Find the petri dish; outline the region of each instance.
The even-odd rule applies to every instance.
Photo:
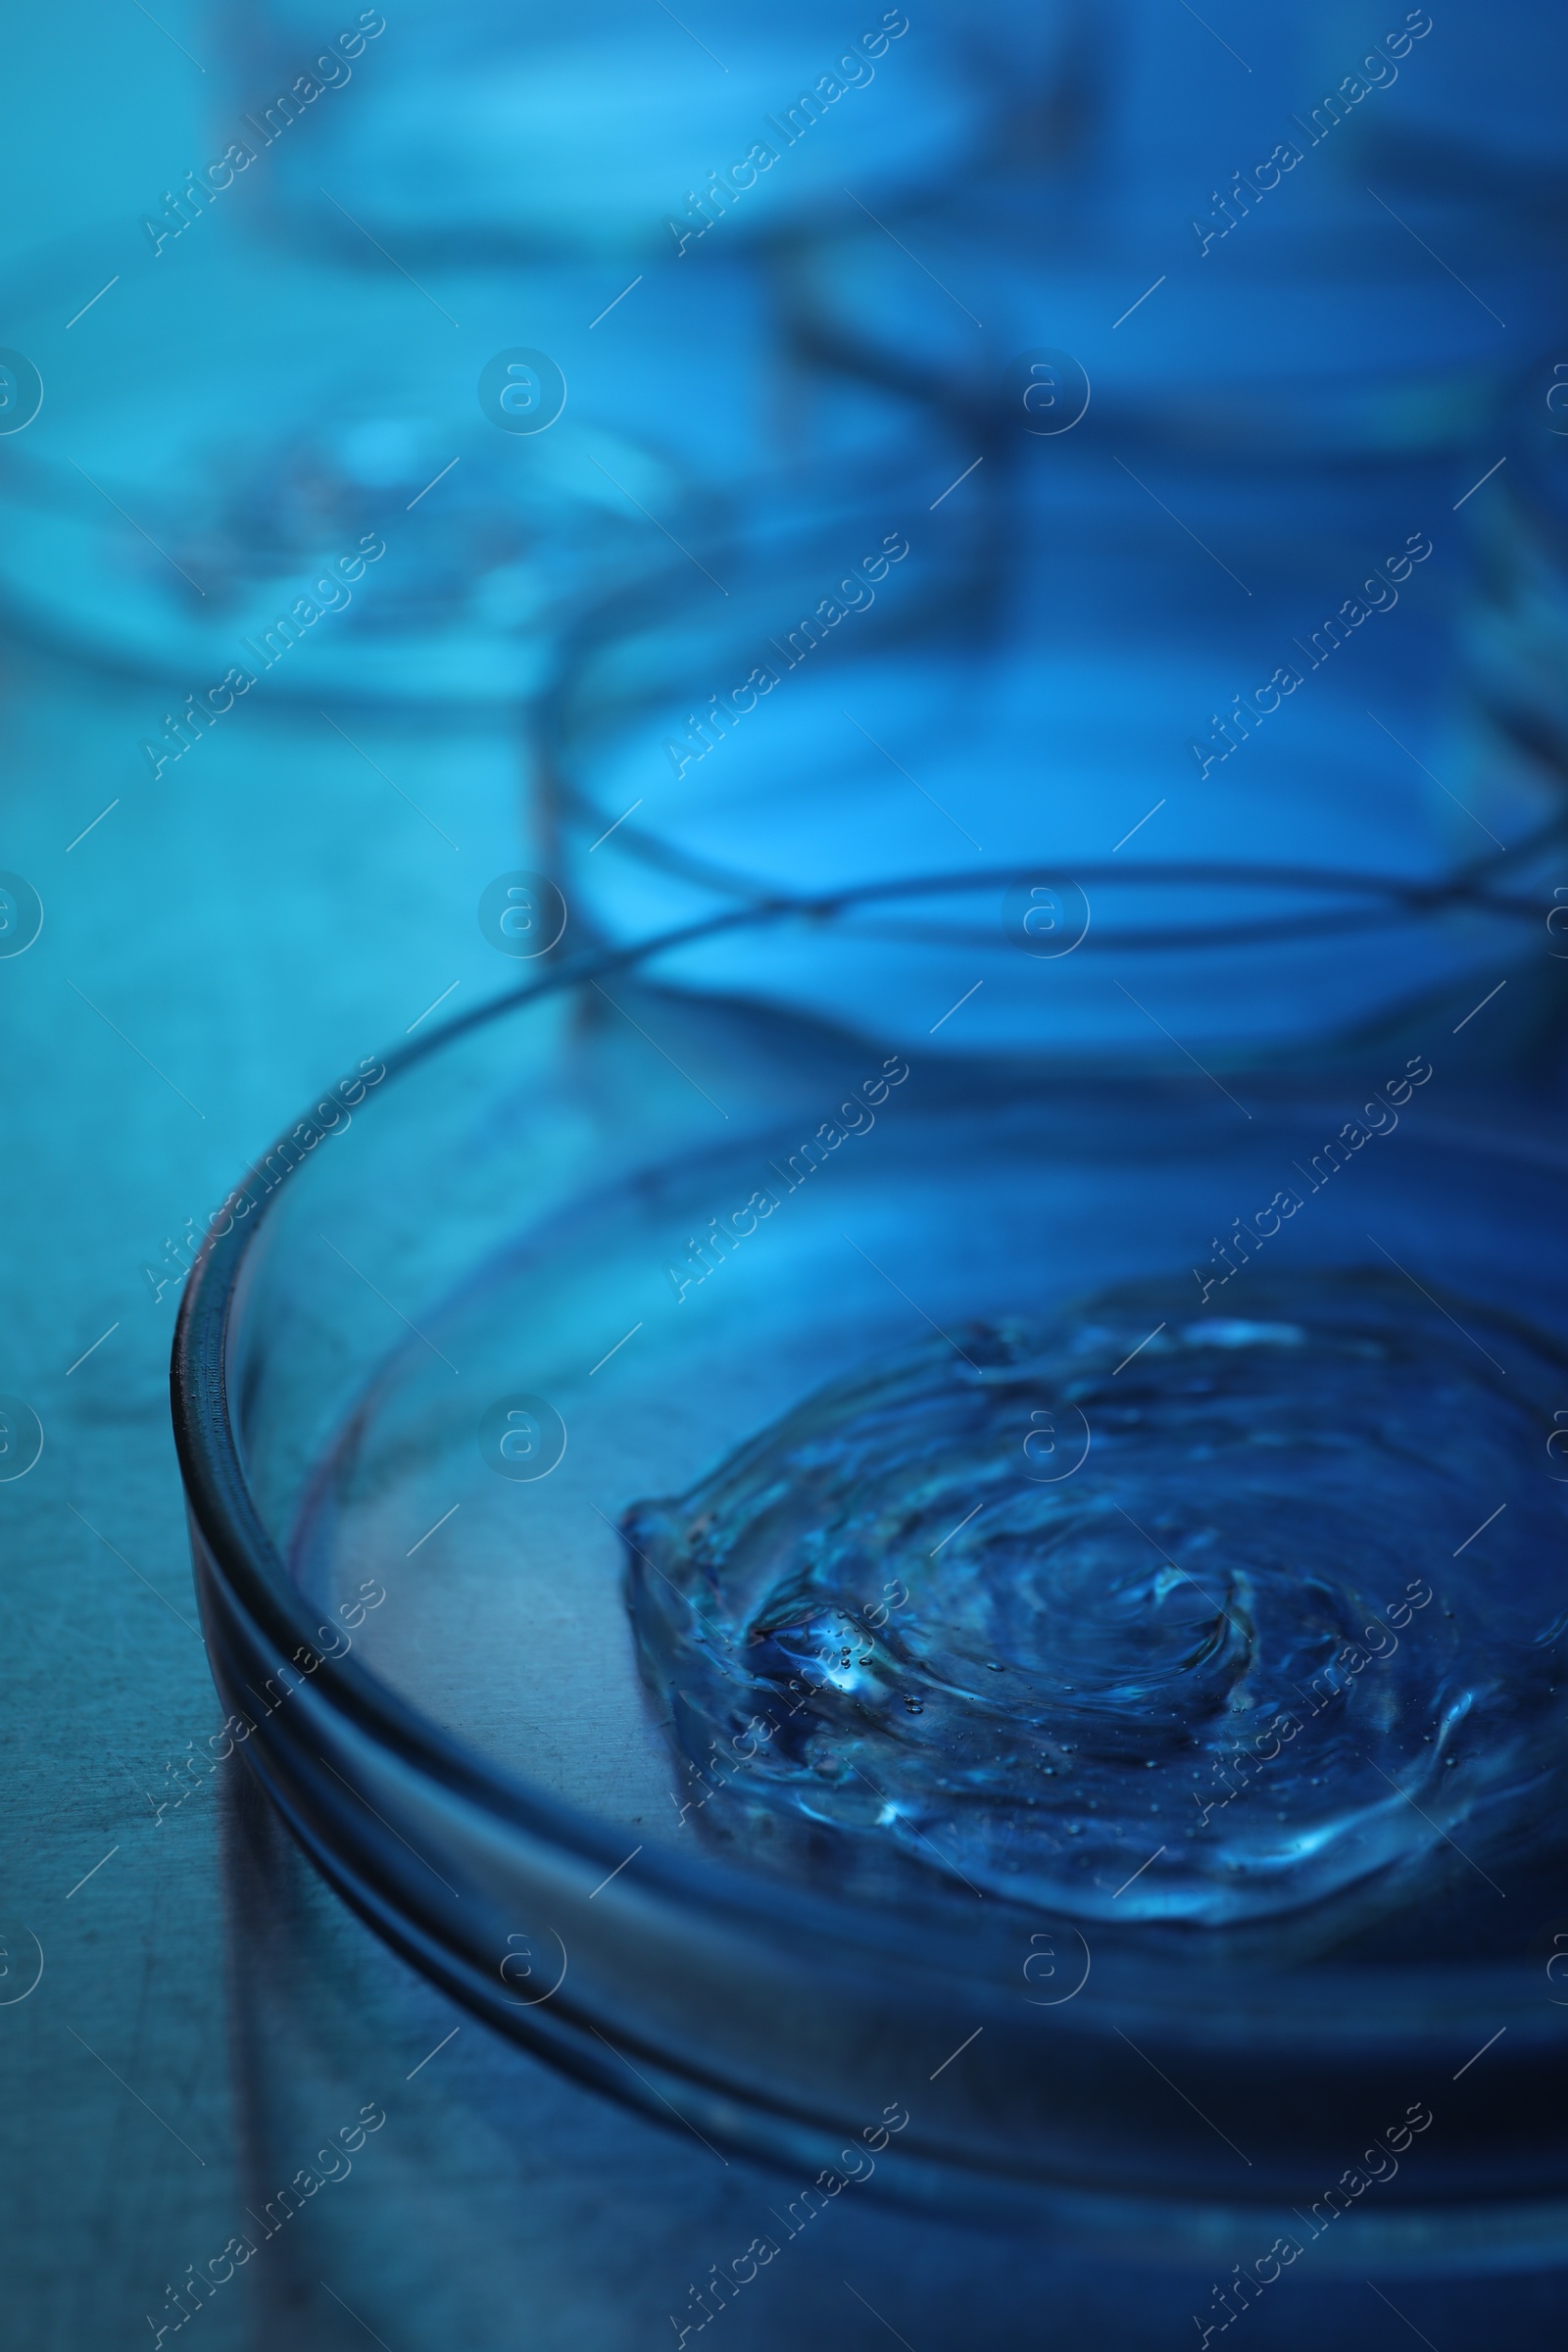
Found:
[[[736,509],[764,515],[809,472],[818,506],[844,471],[873,479],[906,464],[944,465],[952,435],[915,401],[793,363],[781,345],[768,291],[740,266],[659,288],[659,301],[598,318],[617,289],[576,264],[439,272],[416,286],[366,247],[368,266],[334,266],[255,240],[239,182],[162,249],[126,251],[100,321],[115,338],[113,368],[64,332],[59,283],[90,280],[103,249],[75,249],[16,274],[8,331],[45,380],[37,418],[0,442],[0,501],[7,514],[0,600],[16,626],[106,664],[221,696],[264,683],[268,694],[501,710],[528,703],[554,675],[562,643],[583,615],[688,548],[733,530]],[[559,413],[540,401],[538,429],[514,430],[480,399],[487,371],[520,350],[533,351]],[[715,302],[727,326],[716,343],[709,330]]]
[[[816,0],[782,23],[772,11],[698,5],[676,18],[616,0],[564,20],[538,7],[452,12],[421,5],[399,22],[397,40],[368,48],[353,71],[360,86],[321,108],[326,178],[357,189],[356,215],[399,251],[427,256],[463,245],[479,250],[693,259],[731,242],[754,250],[826,220],[855,220],[973,169],[979,154],[1059,86],[1072,38],[1066,9],[946,10],[924,20],[891,8],[853,24]],[[230,68],[247,104],[267,86],[286,88],[318,37],[307,12],[289,0],[253,17]],[[315,164],[287,147],[279,155],[271,201],[289,229],[318,222]]]
[[[1289,469],[1230,464],[1222,487],[1231,535],[1210,542],[1251,576],[1253,597],[1174,528],[1145,489],[1153,479],[1186,514],[1222,485],[1212,467],[1132,476],[1077,434],[994,457],[946,501],[906,484],[779,536],[762,563],[721,544],[703,559],[732,589],[722,608],[694,572],[638,587],[582,620],[538,713],[540,772],[574,907],[615,944],[768,899],[970,872],[982,898],[996,869],[1036,861],[1038,882],[1066,895],[1038,953],[1053,957],[1053,1019],[1122,1051],[1157,1020],[1199,1053],[1314,1032],[1488,968],[1494,942],[1470,898],[1553,884],[1564,814],[1561,748],[1548,730],[1514,727],[1478,636],[1483,560],[1403,530],[1438,488],[1429,465],[1395,470],[1376,492],[1352,473],[1304,485]],[[919,912],[885,919],[882,978],[863,940],[853,999],[817,1009],[898,1025],[908,982],[945,991],[928,1019],[975,988],[993,913],[960,906],[947,882]],[[1354,963],[1320,954],[1311,931],[1341,884],[1394,882],[1432,917],[1362,929]],[[1099,922],[1116,939],[1170,922],[1177,870],[1186,878],[1165,996],[1108,974]],[[1255,968],[1191,952],[1183,925],[1240,920],[1247,902],[1257,920],[1309,924],[1294,962],[1285,932]],[[1029,1037],[1039,1000],[1022,960],[993,972],[962,1017],[966,1035]],[[1332,618],[1368,544],[1404,552],[1367,587],[1358,636],[1342,635]],[[742,965],[753,951],[723,936],[711,952]]]
[[[1568,2212],[1562,1915],[1568,1277],[1555,1245],[1568,1129],[1553,1082],[1563,991],[1539,906],[1526,1017],[1455,1026],[1435,1000],[1207,1073],[1102,1054],[1095,1078],[1047,1042],[975,1052],[907,1004],[900,1028],[810,1015],[769,985],[769,940],[791,937],[826,970],[821,1003],[849,1003],[859,925],[898,903],[894,888],[752,909],[652,944],[563,963],[316,1105],[217,1214],[175,1336],[173,1406],[208,1649],[233,1740],[328,1880],[398,1948],[486,2020],[592,2082],[724,2143],[895,2196],[1152,2260],[1198,2257],[1244,2228],[1315,2244],[1323,2266],[1505,2267],[1560,2257]],[[987,971],[1027,959],[1007,930],[1006,888],[994,889]],[[1360,2184],[1326,2227],[1324,2187],[1365,2162]],[[753,984],[710,961],[721,939],[753,955]]]

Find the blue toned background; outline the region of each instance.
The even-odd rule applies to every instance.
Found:
[[[1426,880],[1476,870],[1551,896],[1568,713],[1562,438],[1566,24],[1548,6],[1064,5],[597,5],[215,6],[102,1],[16,19],[0,170],[0,841],[4,1061],[7,1284],[0,1387],[42,1426],[41,1458],[0,1486],[6,1825],[0,2029],[6,2307],[21,2344],[71,2348],[156,2341],[169,2294],[366,2106],[386,2118],[336,2180],[188,2324],[208,2345],[629,2347],[665,2342],[692,2284],[765,2228],[776,2180],[605,2103],[489,2036],[386,1952],[316,1879],[231,1761],[192,1783],[180,1762],[219,1721],[194,1607],[167,1402],[167,1355],[183,1274],[211,1209],[318,1090],[516,975],[476,915],[497,876],[543,871],[565,896],[569,942],[633,936],[760,891],[1032,860],[1270,858]],[[847,2202],[721,2324],[736,2346],[1184,2341],[1209,2285]],[[1243,1048],[1510,975],[1493,936],[1455,932],[1339,962],[1327,1010],[1293,969],[1184,1003],[1178,1026]],[[1555,2282],[1413,2280],[1389,2313],[1359,2283],[1310,2289],[1249,2320],[1258,2346],[1422,2335],[1442,2352],[1545,2341]],[[1058,1043],[1162,1051],[1138,1007],[1064,997]],[[889,539],[906,544],[862,613],[840,584]],[[1018,1008],[985,999],[955,1048],[1015,1036]],[[852,1009],[886,1026],[906,987],[901,964]],[[732,692],[761,662],[777,675],[748,710]]]

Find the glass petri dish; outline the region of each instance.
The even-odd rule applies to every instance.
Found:
[[[1551,249],[1500,230],[1488,212],[1453,201],[1420,226],[1460,253],[1478,252],[1488,290],[1511,317],[1506,337],[1486,310],[1446,304],[1407,258],[1415,249],[1393,220],[1345,196],[1274,223],[1249,221],[1249,249],[1203,254],[1193,237],[1158,253],[1169,269],[1128,318],[1147,281],[1148,230],[1138,217],[1117,227],[1111,203],[1090,207],[1052,184],[985,180],[904,219],[904,232],[923,261],[920,270],[869,227],[803,246],[791,257],[789,287],[798,332],[818,358],[874,380],[914,386],[984,432],[1008,393],[1007,367],[1022,355],[1068,355],[1093,387],[1084,424],[1126,454],[1186,451],[1219,458],[1267,454],[1299,469],[1487,447],[1518,360],[1550,330],[1561,304],[1561,262]],[[1037,394],[1035,423],[1064,429],[1076,402],[1062,397],[1053,417]]]
[[[781,347],[768,293],[738,267],[661,287],[659,302],[597,320],[616,289],[577,265],[447,271],[413,285],[368,247],[368,267],[333,267],[252,240],[241,182],[159,252],[125,252],[101,323],[115,337],[113,369],[65,339],[58,285],[90,280],[103,253],[78,247],[15,274],[7,330],[44,378],[45,401],[26,430],[0,437],[0,605],[16,627],[99,662],[198,690],[197,714],[253,682],[291,701],[324,697],[501,710],[528,703],[554,675],[562,643],[582,615],[690,548],[732,530],[734,514],[797,499],[804,466],[822,499],[841,474],[946,465],[952,434],[913,400],[793,365]],[[526,347],[564,405],[536,430],[514,431],[480,399],[488,368]],[[715,344],[708,330],[715,302],[727,328]]]
[[[281,265],[213,220],[196,220],[201,252],[171,250],[121,292],[114,374],[54,358],[44,305],[13,314],[17,340],[35,352],[50,391],[36,424],[5,446],[6,555],[0,562],[0,600],[20,627],[99,662],[201,688],[207,704],[265,680],[269,694],[504,704],[532,693],[547,670],[559,612],[600,596],[665,543],[630,500],[677,515],[695,494],[680,466],[628,436],[567,418],[528,439],[495,429],[478,409],[472,371],[454,359],[452,323],[428,311],[444,344],[409,317],[409,301],[364,274]]]
[[[817,0],[781,22],[773,11],[696,5],[676,18],[614,0],[564,19],[542,8],[411,9],[393,40],[364,52],[352,98],[328,100],[318,147],[329,181],[356,187],[355,214],[401,252],[427,255],[453,249],[685,257],[731,241],[754,249],[826,220],[854,220],[956,175],[1059,85],[1073,26],[1066,8],[948,9],[923,20],[890,8],[855,24]],[[250,18],[230,68],[245,104],[300,72],[318,33],[297,0],[284,0]],[[271,186],[280,220],[318,234],[315,163],[286,147]]]
[[[944,991],[927,1019],[974,989],[984,967],[969,943],[992,938],[991,875],[1037,859],[1039,883],[1066,893],[1036,952],[1054,960],[1049,1005],[1022,958],[993,973],[962,1017],[967,1037],[1097,1041],[1124,1051],[1157,1019],[1200,1054],[1246,1052],[1373,1014],[1444,982],[1462,993],[1498,944],[1473,900],[1554,883],[1565,810],[1561,745],[1540,730],[1526,757],[1476,648],[1476,601],[1421,536],[1352,645],[1321,625],[1367,544],[1404,545],[1403,519],[1439,487],[1429,466],[1396,469],[1381,486],[1230,464],[1222,491],[1236,538],[1215,540],[1252,577],[1255,601],[1181,535],[1122,466],[1077,434],[994,455],[952,498],[892,481],[827,518],[804,509],[767,546],[717,544],[703,560],[732,589],[722,606],[694,571],[638,585],[580,623],[538,713],[539,770],[574,909],[604,940],[618,943],[768,899],[938,879],[931,902],[884,919],[881,970],[864,936],[851,998],[828,1004],[807,959],[802,1003],[900,1034],[910,981]],[[1321,955],[1314,928],[1342,888],[1391,906],[1386,882],[1426,914],[1368,926],[1341,901],[1360,939],[1354,962]],[[1176,922],[1160,1001],[1107,971],[1101,921],[1116,942]],[[1262,963],[1195,952],[1193,926],[1247,920],[1277,933]],[[1150,473],[1186,513],[1220,486],[1217,472]],[[711,955],[735,958],[734,986],[757,952],[725,933]],[[1308,925],[1295,961],[1287,927]]]
[[[1430,1004],[1370,1038],[1325,1027],[1295,1065],[1082,1076],[1046,1052],[941,1050],[767,1003],[770,941],[854,972],[857,928],[898,893],[778,906],[553,969],[318,1103],[216,1215],[176,1331],[172,1396],[203,1618],[230,1738],[329,1880],[391,1942],[487,2021],[603,2088],[724,2143],[903,2197],[1155,2259],[1190,2258],[1245,2230],[1321,2242],[1323,2265],[1505,2266],[1560,2256],[1568,2215],[1561,1700],[1568,1275],[1555,1243],[1568,1126],[1542,1079],[1563,993],[1537,907],[1542,987],[1528,1018],[1453,1026]],[[1378,2186],[1329,2230],[1324,2186],[1365,2162]],[[1022,960],[997,889],[987,968]],[[721,938],[755,951],[754,988],[710,963]]]
[[[1417,29],[1391,32],[1347,74],[1348,33],[1316,11],[1292,5],[1250,27],[1245,76],[1216,81],[1202,40],[1152,0],[1086,19],[1058,137],[1023,152],[995,148],[960,186],[913,201],[900,227],[901,252],[869,224],[793,256],[803,331],[843,366],[908,382],[983,423],[1010,360],[1065,352],[1094,383],[1093,418],[1125,457],[1178,446],[1227,457],[1260,450],[1304,473],[1330,458],[1365,464],[1446,447],[1485,453],[1430,518],[1435,532],[1462,492],[1498,457],[1497,413],[1511,372],[1561,316],[1562,262],[1536,190],[1561,169],[1562,128],[1525,91],[1564,35],[1548,12],[1531,5],[1444,48]],[[1172,511],[1208,543],[1201,517],[1172,501]],[[1439,254],[1464,284],[1466,300],[1432,263]]]

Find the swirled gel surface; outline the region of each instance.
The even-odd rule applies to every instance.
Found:
[[[1082,1917],[1237,1923],[1317,1901],[1458,1838],[1466,1849],[1541,1802],[1560,1739],[1559,1672],[1568,1608],[1568,1487],[1547,1444],[1566,1368],[1547,1341],[1467,1302],[1438,1303],[1396,1276],[1352,1273],[1250,1285],[1247,1319],[1194,1313],[1191,1292],[1146,1284],[1102,1295],[1053,1326],[964,1325],[820,1390],[681,1498],[638,1505],[626,1518],[632,1614],[647,1681],[669,1708],[685,1805],[710,1834],[827,1883],[885,1889],[918,1872]]]

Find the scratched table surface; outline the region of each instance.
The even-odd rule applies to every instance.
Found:
[[[494,2037],[388,1952],[317,1878],[233,1758],[188,1787],[179,1761],[220,1724],[195,1608],[168,1407],[167,1361],[187,1234],[313,1091],[402,1035],[443,994],[467,1004],[509,978],[473,919],[483,885],[528,858],[527,781],[508,718],[358,711],[336,732],[308,698],[259,691],[155,783],[138,745],[161,725],[170,686],[35,644],[20,612],[0,644],[0,866],[26,876],[46,909],[37,943],[0,965],[8,1141],[0,1164],[7,1281],[0,1386],[38,1415],[44,1451],[27,1476],[0,1485],[5,1866],[0,1903],[0,2259],[9,2340],[36,2352],[193,2339],[211,2352],[265,2346],[623,2352],[706,2335],[745,2348],[1187,2342],[1213,2284],[895,2211],[856,2187],[792,2237],[777,2220],[805,2185],[643,2120]],[[61,18],[29,13],[10,29],[15,77],[0,160],[8,234],[26,255],[107,223],[105,280],[141,212],[210,147],[195,55],[207,20],[104,1]],[[1321,2283],[1302,2274],[1247,2318],[1258,2350],[1326,2339],[1487,2351],[1548,2341],[1554,2280],[1399,2281]],[[114,286],[67,329],[97,284],[61,279],[52,368],[112,374],[136,289]],[[760,2239],[779,2249],[711,2321],[695,2289]]]

